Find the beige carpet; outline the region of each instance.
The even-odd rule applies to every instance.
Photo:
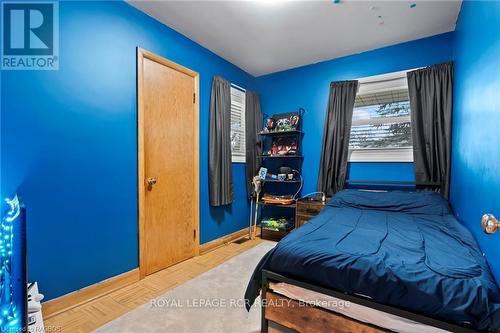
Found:
[[[189,281],[169,291],[161,296],[105,325],[94,332],[103,333],[117,333],[156,332],[175,333],[179,332],[200,333],[236,332],[247,333],[260,331],[260,307],[254,305],[249,313],[245,310],[243,299],[244,293],[251,274],[259,261],[267,251],[274,247],[275,243],[271,242],[264,242],[241,254]]]

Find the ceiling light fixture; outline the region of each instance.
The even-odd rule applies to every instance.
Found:
[[[284,0],[255,0],[255,2],[266,5],[276,5],[284,2]]]

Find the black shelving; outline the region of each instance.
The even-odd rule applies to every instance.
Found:
[[[299,183],[302,181],[298,180],[285,180],[281,181],[283,180],[271,179],[267,179],[263,182],[276,183]]]
[[[301,187],[302,180],[296,172],[301,173],[303,158],[301,151],[301,143],[303,135],[301,124],[303,114],[303,110],[295,113],[300,115],[300,121],[295,130],[279,131],[264,131],[259,133],[263,155],[259,156],[262,166],[267,168],[269,173],[274,174],[278,174],[279,167],[286,166],[294,169],[294,180],[289,180],[267,179],[263,181],[262,195],[266,194],[275,195],[295,195]],[[285,217],[292,222],[295,218],[296,202],[284,205],[277,203],[266,203],[260,200],[259,204],[262,210],[262,217],[271,218],[278,218]],[[261,238],[272,240],[279,240],[287,234],[294,228],[278,231],[261,228]],[[294,145],[295,154],[285,155],[270,155],[272,148],[281,144],[281,142],[289,142],[289,145]],[[293,113],[273,115],[274,119],[279,119],[285,117],[289,117]]]
[[[262,155],[258,157],[262,159],[271,158],[298,158],[302,159],[304,157],[301,155],[268,155]]]
[[[263,201],[259,201],[259,205],[270,206],[286,208],[296,208],[296,203],[288,204],[271,203],[267,203]]]
[[[303,134],[303,132],[298,130],[294,130],[296,131],[278,131],[262,132],[258,133],[258,135],[265,136],[290,136]]]

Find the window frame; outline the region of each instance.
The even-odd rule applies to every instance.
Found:
[[[349,149],[348,154],[348,162],[413,162],[413,147],[399,147],[397,148],[365,148]],[[361,95],[377,93],[395,90],[408,89],[407,78],[407,72],[411,70],[407,70],[403,71],[395,72],[358,79],[359,84],[358,88],[357,95]],[[405,118],[411,122],[411,116],[404,117],[389,117],[379,121],[384,123],[395,119],[391,118]],[[366,122],[371,124],[372,122]]]
[[[231,84],[230,90],[231,108],[230,112],[231,116],[230,122],[231,124],[230,134],[230,138],[232,138],[233,132],[233,125],[232,127],[233,119],[233,104],[237,104],[233,99],[234,92],[242,93],[242,99],[240,117],[241,128],[240,132],[242,136],[242,142],[239,143],[241,148],[239,153],[235,154],[231,143],[231,159],[232,163],[246,163],[246,90],[238,86]]]

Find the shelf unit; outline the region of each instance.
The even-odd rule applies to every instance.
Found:
[[[259,201],[259,205],[270,206],[280,207],[285,208],[296,208],[296,203],[290,204],[281,204],[271,203],[267,203],[263,201]]]
[[[288,135],[290,136],[299,134],[303,134],[303,132],[299,130],[293,130],[291,131],[278,131],[262,132],[258,133],[258,135],[263,136],[284,136]]]
[[[302,124],[303,108],[296,112],[272,115],[274,119],[290,116],[294,114],[299,115],[300,119],[296,130],[284,131],[265,131],[258,133],[260,138],[263,155],[259,156],[263,167],[267,168],[269,173],[278,174],[278,167],[287,166],[301,173],[303,158],[301,154],[302,148],[301,146],[303,133],[301,129]],[[296,203],[288,204],[265,203],[262,200],[258,202],[261,213],[261,222],[264,216],[268,218],[274,217],[277,218],[286,217],[294,226],[297,206]],[[289,180],[267,179],[263,181],[262,194],[287,195],[294,195],[299,189],[302,181],[298,179]],[[279,138],[286,138],[295,142],[297,146],[296,154],[292,155],[267,155],[266,152],[269,151],[272,145],[274,140],[285,140]],[[285,229],[276,231],[263,228],[261,223],[261,237],[264,239],[278,241],[289,233],[294,228]]]
[[[262,155],[258,157],[262,159],[271,159],[288,158],[296,158],[301,159],[304,157],[301,155],[281,155],[277,156],[271,155]]]
[[[270,180],[265,180],[265,182],[272,183],[300,183],[300,180],[288,180],[280,181],[282,180],[268,179]]]

